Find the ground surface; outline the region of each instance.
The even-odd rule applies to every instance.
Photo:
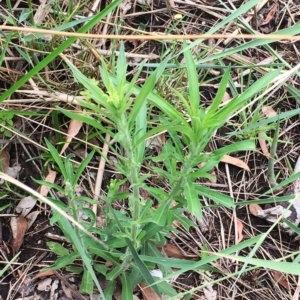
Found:
[[[0,280],[0,299],[86,299],[77,290],[80,279],[78,275],[71,275],[65,270],[60,270],[35,278],[42,268],[55,262],[56,257],[47,247],[46,242],[54,240],[49,233],[58,237],[62,235],[61,231],[49,222],[50,214],[47,207],[37,205],[36,209],[40,212],[32,227],[27,231],[20,249],[21,255]],[[222,19],[225,10],[219,1],[207,1],[193,2],[175,1],[175,7],[171,8],[165,1],[155,1],[149,5],[134,4],[129,2],[120,8],[120,17],[126,28],[138,28],[150,32],[164,32],[169,29],[168,33],[177,34],[199,34],[207,31]],[[204,216],[205,230],[200,226],[187,232],[181,229],[169,239],[170,244],[182,250],[183,256],[196,260],[204,244],[209,246],[212,251],[217,252],[236,243],[236,236],[234,218],[238,218],[243,225],[244,240],[248,239],[268,230],[270,225],[265,221],[252,215],[247,206],[237,206],[234,211],[212,207],[208,200],[204,200],[205,209]],[[210,297],[202,291],[194,293],[191,299],[275,299],[292,299],[297,286],[297,277],[285,276],[286,284],[272,271],[263,268],[245,272],[240,278],[236,276],[212,286],[218,297]],[[203,182],[208,186],[234,197],[236,202],[255,200],[270,188],[267,171],[268,160],[260,150],[253,153],[237,153],[231,154],[247,163],[251,172],[223,163],[213,170],[218,182]],[[9,163],[11,167],[16,162],[22,165],[17,179],[36,190],[39,185],[31,178],[40,179],[46,157],[41,157],[42,151],[39,145],[43,145],[43,138],[51,136],[51,129],[56,127],[52,118],[33,117],[35,123],[29,118],[13,117],[14,126],[24,135],[28,137],[37,144],[16,141],[2,145],[10,153]],[[260,32],[265,34],[289,27],[291,20],[296,23],[299,19],[299,5],[296,1],[287,4],[279,1],[269,1],[263,9],[257,13],[257,19],[252,19],[251,26]],[[291,172],[287,166],[287,160],[293,166],[299,154],[299,120],[298,116],[288,120],[280,125],[280,142],[277,149],[278,163],[275,170],[278,182],[288,178]],[[1,231],[1,249],[0,258],[2,265],[11,260],[14,254],[10,245],[12,238],[10,218],[16,204],[23,196],[20,190],[11,190],[5,183],[0,189],[5,198],[1,199],[1,205],[10,204],[10,209],[6,209],[0,217]],[[254,257],[275,260],[299,250],[299,242],[275,228],[261,246]],[[6,66],[0,69],[0,87],[3,92],[32,67],[27,62],[19,63],[6,61]],[[199,76],[204,82],[199,86],[204,105],[208,106],[216,93],[215,85],[219,83],[221,74],[219,70],[199,70]],[[60,92],[78,89],[57,61],[49,66],[47,81],[52,85]],[[129,41],[125,43],[125,51],[144,55],[155,54],[159,56],[167,50],[170,45],[165,42],[143,41]],[[209,274],[198,272],[191,272],[182,275],[175,280],[173,285],[179,291],[187,291],[206,282]],[[292,67],[300,62],[298,51],[300,42],[276,42],[271,45]],[[292,98],[283,87],[274,94],[270,104],[274,110],[283,112],[299,107],[299,99]],[[235,130],[232,122],[219,130],[209,146],[213,149],[236,141],[224,135]],[[240,53],[241,60],[259,62],[271,55],[264,48],[258,47],[254,49],[247,49]],[[214,266],[220,271],[219,278],[238,270],[238,263],[222,257]],[[204,44],[212,43],[214,49],[223,50],[234,45],[236,41],[226,45],[221,41],[211,41]],[[79,155],[80,150],[84,151],[84,145],[73,142],[68,151]],[[41,104],[37,101],[31,108],[45,112],[52,108]],[[24,104],[12,103],[4,106],[8,109],[16,109]],[[183,81],[174,81],[174,88],[182,89]],[[233,32],[236,26],[232,22],[225,32]],[[239,255],[247,256],[252,249],[242,250]],[[107,41],[101,46],[105,49],[110,49],[111,43]],[[95,28],[95,33],[104,31],[102,24]],[[180,22],[173,16],[177,15],[184,16],[184,21]],[[16,93],[12,99],[24,98],[24,95]],[[118,287],[115,293],[115,299],[120,299],[120,292]],[[253,81],[257,79],[254,71],[248,80]],[[233,1],[236,8],[242,5],[242,1]],[[88,182],[83,182],[87,194],[89,189]],[[292,85],[299,86],[299,78],[296,78]],[[1,2],[1,12],[8,8]],[[276,14],[269,14],[276,4]],[[68,126],[61,126],[60,131],[65,132]],[[238,70],[232,70],[232,77],[238,74]],[[19,8],[25,8],[27,3],[20,3]],[[91,54],[86,52],[86,60],[91,59]],[[161,58],[157,57],[150,62],[159,62]],[[135,296],[143,297],[138,290]],[[26,89],[30,87],[28,83],[22,88]],[[128,78],[134,74],[134,65],[132,71]],[[68,123],[63,118],[61,124]],[[141,82],[146,75],[142,73]],[[135,57],[132,62],[140,61]],[[84,136],[84,130],[78,135]],[[30,161],[34,157],[35,165]],[[214,280],[218,279],[218,275],[214,275]],[[57,289],[53,286],[57,280]],[[225,63],[232,63],[228,58]],[[101,142],[93,141],[101,146]],[[107,284],[103,279],[103,287]],[[283,190],[278,195],[284,195]],[[168,100],[172,101],[172,94]],[[98,163],[95,157],[94,164]]]

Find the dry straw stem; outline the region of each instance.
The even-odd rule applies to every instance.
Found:
[[[188,35],[167,35],[156,33],[149,33],[149,35],[120,35],[98,34],[79,33],[60,31],[50,30],[33,28],[29,27],[5,26],[0,25],[0,30],[23,32],[31,33],[50,34],[54,35],[63,36],[83,38],[103,39],[118,40],[129,40],[127,39],[136,40],[186,40],[205,39],[209,39],[213,38],[216,39],[233,38],[231,34],[210,34]],[[285,35],[271,34],[266,35],[260,34],[239,34],[233,37],[236,39],[256,39],[279,40],[291,40],[296,41],[300,40],[300,36]]]

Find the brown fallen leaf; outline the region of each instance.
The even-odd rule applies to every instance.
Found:
[[[70,122],[67,134],[67,137],[64,145],[60,152],[60,154],[64,153],[70,143],[75,136],[77,135],[83,124],[81,121],[74,119],[73,118]],[[82,112],[82,111],[80,107],[81,106],[77,106],[77,112]]]
[[[237,218],[237,225],[238,237],[237,244],[239,244],[243,239],[244,238],[243,233],[243,224],[241,220]]]
[[[267,15],[265,19],[261,24],[262,25],[266,25],[272,20],[278,9],[278,2],[276,2],[270,10]]]
[[[54,182],[56,178],[57,172],[50,169],[48,169],[48,173],[46,177],[45,176],[45,181],[52,183],[54,183]],[[40,188],[39,192],[42,196],[46,197],[47,196],[49,191],[49,187],[48,187],[44,185],[43,184]]]
[[[148,286],[144,283],[141,283],[140,285],[142,294],[143,296],[143,300],[159,300],[161,299],[155,292],[151,287],[146,287]]]
[[[3,149],[0,155],[1,165],[1,172],[2,170],[5,174],[8,167],[9,167],[10,155],[8,151],[4,149],[4,151]]]
[[[27,227],[27,222],[25,218],[26,217],[20,216],[16,217],[12,217],[10,223],[11,228],[13,237],[12,243],[11,245],[14,253],[17,253],[19,250],[23,242],[25,233],[26,233]]]
[[[40,211],[34,211],[30,213],[25,217],[28,223],[27,231],[30,227],[31,229],[31,227],[37,218],[40,213]]]
[[[31,196],[28,196],[24,198],[20,200],[20,201],[16,207],[16,212],[21,214],[24,217],[26,217],[28,214],[33,208],[36,204],[37,200],[35,199]]]
[[[247,164],[241,160],[237,158],[236,158],[228,155],[224,155],[223,159],[221,161],[225,163],[231,164],[246,170],[246,171],[250,171],[250,170]]]
[[[250,211],[252,215],[256,216],[258,215],[258,211],[262,210],[262,208],[257,204],[250,204],[249,207],[249,211]]]
[[[272,270],[272,274],[275,281],[277,282],[287,290],[290,290],[290,287],[288,282],[285,278],[283,274],[279,271],[274,270],[273,272]]]
[[[231,100],[232,98],[229,93],[225,92],[223,98],[222,99],[222,103],[225,103]]]
[[[166,255],[171,258],[185,258],[185,256],[182,252],[177,246],[170,244],[167,243],[167,244],[162,247],[164,248],[162,248]]]
[[[34,16],[34,24],[39,25],[41,25],[43,21],[45,21],[46,18],[50,11],[52,2],[51,1],[43,0],[39,2],[41,3],[40,4]]]
[[[42,271],[36,274],[32,279],[33,280],[37,280],[35,279],[46,277],[51,276],[55,274],[55,271],[53,270],[46,270]]]
[[[265,157],[269,158],[270,156],[270,155],[266,141],[265,137],[266,135],[265,133],[261,132],[260,131],[258,135],[259,139],[258,138],[259,142],[259,143],[262,151]]]
[[[236,244],[239,244],[243,239],[244,238],[243,233],[243,224],[241,220],[237,218],[236,217],[236,222],[237,228],[238,238]],[[230,217],[233,221],[233,217],[231,216]]]
[[[269,118],[277,115],[276,111],[270,106],[263,106],[262,108],[262,112],[264,115],[265,116]]]
[[[265,156],[265,157],[269,158],[270,156],[270,155],[266,141],[266,135],[264,131],[260,131],[258,135],[259,139],[259,143],[263,153]],[[263,115],[268,118],[272,117],[277,115],[276,111],[270,106],[263,106],[261,110],[262,110]]]

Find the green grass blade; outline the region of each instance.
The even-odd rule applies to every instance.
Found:
[[[277,121],[286,120],[293,117],[294,116],[300,114],[300,108],[296,108],[298,109],[289,110],[285,112],[281,113],[276,116],[268,118],[267,118],[256,123],[247,127],[244,129],[230,133],[227,135],[230,137],[243,134],[247,132],[252,130],[257,129],[262,126],[267,125],[272,123],[276,123]]]
[[[240,53],[244,50],[266,45],[274,42],[277,40],[267,39],[257,39],[259,40],[254,40],[243,44],[239,46],[225,50],[216,54],[206,57],[197,61],[196,64],[200,64],[204,63],[208,61],[215,60],[229,56],[236,53]],[[300,22],[299,22],[294,25],[288,28],[280,30],[274,33],[274,34],[283,35],[295,35],[300,33]],[[286,66],[290,66],[287,64],[286,62]]]
[[[245,257],[229,255],[224,254],[220,254],[220,257],[228,258],[229,259],[242,262],[266,269],[268,268],[269,269],[279,271],[283,273],[287,273],[293,275],[300,275],[300,268],[296,267],[295,266],[294,262],[283,262],[279,261],[260,259]],[[295,255],[300,254],[300,251],[297,251],[292,254]]]
[[[251,0],[249,1],[248,1],[233,12],[227,17],[222,21],[220,23],[213,26],[208,30],[207,35],[212,34],[216,32],[221,29],[223,29],[225,25],[242,15],[247,12],[256,5],[262,1],[260,0]],[[180,54],[185,51],[188,47],[189,49],[193,48],[201,43],[202,43],[203,39],[200,39],[190,44],[187,48],[183,48],[183,50],[178,54]]]
[[[76,41],[78,37],[70,37],[64,42],[60,45],[50,54],[43,59],[39,64],[34,67],[25,75],[0,96],[0,103],[7,99],[18,89],[30,79],[55,59],[58,55],[64,51]],[[91,29],[94,26],[100,22],[103,18],[120,4],[123,0],[116,0],[108,5],[102,10],[91,20],[79,29],[77,33],[84,33]]]
[[[15,260],[17,260],[19,256],[22,253],[20,252],[19,252],[7,263],[6,264],[2,270],[0,270],[0,277],[2,277],[6,271],[7,270],[8,270]]]

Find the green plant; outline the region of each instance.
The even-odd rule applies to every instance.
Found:
[[[88,79],[71,64],[68,65],[77,79],[85,88],[86,100],[77,100],[85,110],[84,114],[80,115],[59,107],[57,108],[67,116],[84,122],[113,137],[117,146],[111,149],[118,158],[117,169],[126,178],[121,181],[111,181],[106,199],[106,209],[102,211],[106,221],[103,229],[92,227],[95,219],[90,213],[90,230],[99,236],[103,242],[102,249],[89,237],[77,232],[92,261],[97,257],[110,262],[112,267],[106,268],[94,265],[94,269],[101,272],[112,284],[103,292],[110,299],[111,285],[115,284],[119,277],[122,282],[123,292],[129,300],[132,294],[128,286],[132,288],[143,281],[152,286],[158,294],[166,293],[172,296],[177,294],[167,283],[162,281],[157,286],[149,271],[156,263],[141,259],[141,255],[154,257],[158,260],[162,255],[156,248],[157,244],[164,245],[172,227],[172,222],[177,219],[188,228],[194,224],[181,213],[187,211],[200,218],[202,217],[201,197],[208,197],[218,205],[233,207],[233,200],[229,197],[195,182],[198,178],[212,178],[209,172],[227,153],[255,149],[254,141],[242,141],[219,149],[211,153],[205,153],[205,147],[210,141],[215,131],[219,128],[239,109],[261,90],[265,84],[277,76],[279,71],[273,71],[257,81],[253,85],[224,106],[220,107],[229,77],[229,69],[224,73],[219,90],[211,106],[206,111],[200,101],[196,69],[190,50],[184,51],[187,68],[189,93],[186,97],[174,90],[175,94],[182,102],[189,116],[188,121],[171,105],[154,91],[155,85],[163,73],[169,58],[165,59],[157,69],[152,72],[142,87],[135,86],[135,82],[143,66],[129,83],[126,79],[126,60],[122,47],[114,73],[110,75],[104,62],[100,70],[105,89],[100,89],[95,81]],[[141,169],[145,160],[146,140],[167,130],[167,140],[160,155],[150,158],[153,162],[152,170],[167,181],[172,189],[168,193],[158,188],[147,185],[146,180],[150,175],[142,175]],[[116,210],[112,204],[121,199],[128,200],[128,210]],[[151,104],[159,113],[159,118],[152,122],[149,108]],[[120,193],[118,187],[129,180],[130,186],[128,193]],[[171,268],[158,263],[166,277],[172,273]],[[151,196],[145,199],[141,195],[141,189],[147,190]],[[164,162],[165,170],[154,167],[156,162]],[[105,126],[98,121],[102,119],[109,120],[109,125]],[[56,158],[59,169],[64,169],[62,163]],[[177,205],[171,209],[170,205],[175,198]],[[92,292],[92,286],[85,287],[85,292]],[[68,208],[69,213],[78,214],[76,210]],[[190,262],[183,260],[181,264],[188,266]],[[159,203],[155,209],[153,203],[154,199]],[[207,264],[202,268],[213,270]],[[52,154],[56,152],[50,145]],[[72,256],[72,260],[76,258],[76,253]],[[66,173],[66,181],[70,174]],[[64,265],[70,264],[68,259]]]

